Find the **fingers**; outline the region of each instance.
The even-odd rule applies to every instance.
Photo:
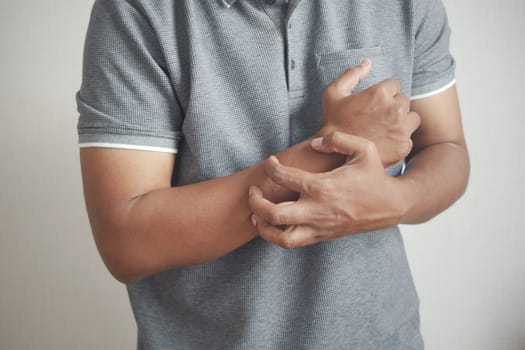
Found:
[[[421,120],[419,114],[411,111],[411,112],[408,113],[407,118],[407,123],[409,130],[410,134],[414,133],[419,127],[421,122]]]
[[[351,95],[352,92],[357,86],[368,74],[372,66],[372,62],[368,59],[364,59],[360,65],[352,67],[346,71],[329,85],[325,92],[328,95],[333,98],[339,98]]]
[[[309,193],[314,174],[297,168],[282,165],[275,156],[271,156],[264,164],[266,174],[276,183],[298,193]]]
[[[251,186],[249,193],[249,206],[253,213],[250,218],[254,226],[261,237],[266,240],[287,249],[303,246],[315,243],[319,241],[316,234],[309,224],[314,215],[309,215],[308,205],[301,201],[293,202],[286,202],[275,204],[265,199],[261,190],[255,186]]]
[[[410,106],[410,102],[409,98],[405,95],[401,93],[399,93],[393,97],[398,106],[402,107],[403,114],[404,113],[408,113]]]
[[[342,154],[353,160],[368,158],[372,156],[374,152],[377,154],[377,150],[374,143],[364,138],[336,131],[322,138],[314,139],[311,144],[315,150],[325,153],[333,153],[333,152]]]
[[[303,202],[284,202],[276,204],[264,198],[261,190],[257,186],[252,186],[249,191],[249,197],[248,204],[253,213],[261,217],[266,221],[275,226],[296,224],[303,223],[308,219],[306,214],[304,216],[305,210]]]
[[[288,249],[310,245],[319,242],[319,240],[316,236],[314,230],[308,226],[302,225],[297,225],[289,226],[284,229],[280,229],[271,225],[261,217],[254,214],[251,219],[260,236],[267,241],[280,246],[283,248]]]
[[[399,92],[394,98],[400,109],[400,113],[406,119],[406,123],[404,123],[405,128],[410,136],[418,128],[420,124],[420,119],[419,115],[415,112],[410,112],[410,102],[409,98],[405,95]]]
[[[401,93],[401,88],[400,81],[396,79],[392,78],[381,81],[368,89],[374,90],[375,94],[385,97],[393,97]]]

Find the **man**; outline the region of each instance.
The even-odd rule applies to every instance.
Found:
[[[448,51],[448,27],[440,0],[336,1],[224,0],[192,1],[96,0],[86,41],[83,82],[78,97],[82,171],[87,208],[98,249],[112,274],[127,285],[138,326],[138,349],[421,349],[423,345],[419,329],[418,303],[397,224],[424,222],[449,206],[466,189],[468,161],[454,81],[454,63]],[[411,152],[403,175],[403,157]]]

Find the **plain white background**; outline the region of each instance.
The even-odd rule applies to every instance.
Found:
[[[92,239],[83,203],[78,156],[74,95],[79,86],[83,42],[92,1],[84,0],[26,1],[0,0],[0,101],[1,125],[0,266],[0,349],[134,349],[136,329],[124,287],[112,279],[101,262]],[[525,2],[521,0],[445,0],[453,32],[452,50],[458,62],[457,76],[466,132],[472,160],[472,173],[468,192],[455,206],[431,222],[415,227],[403,227],[408,254],[421,302],[422,327],[427,349],[498,350],[525,350],[525,234],[525,184],[525,87]]]

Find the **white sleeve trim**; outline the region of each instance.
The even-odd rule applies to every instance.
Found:
[[[453,79],[451,82],[440,88],[436,90],[426,93],[418,95],[412,96],[411,95],[410,100],[414,100],[421,99],[433,96],[438,94],[446,90],[456,84],[456,79]]]
[[[136,145],[123,144],[113,143],[106,143],[90,142],[88,143],[80,143],[79,146],[81,148],[97,147],[106,148],[114,148],[123,149],[138,150],[169,153],[175,154],[179,151],[176,149],[161,147],[148,146]]]

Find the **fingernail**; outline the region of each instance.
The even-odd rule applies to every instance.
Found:
[[[253,226],[257,226],[257,224],[256,220],[255,215],[251,215],[250,219],[253,225]]]
[[[323,143],[323,137],[317,137],[319,138],[314,138],[311,142],[312,147],[317,148],[319,148]]]
[[[254,190],[253,186],[250,186],[249,189],[249,196],[252,196],[254,194]]]

